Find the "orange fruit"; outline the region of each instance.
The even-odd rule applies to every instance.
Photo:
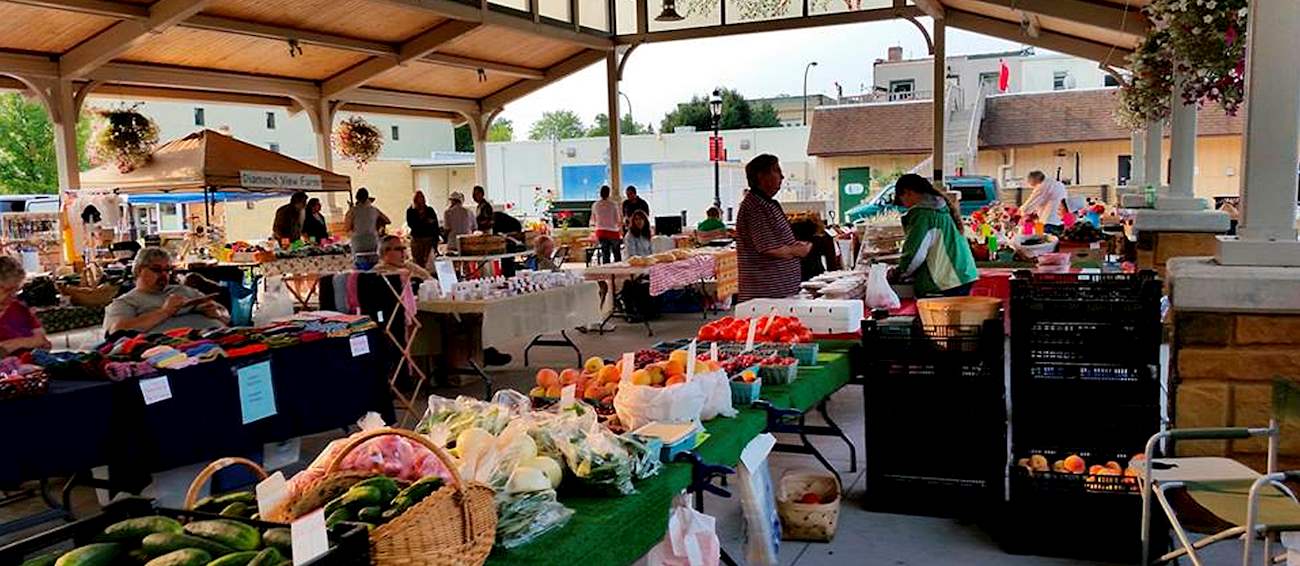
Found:
[[[555,370],[548,368],[543,368],[538,370],[536,377],[536,381],[537,385],[546,388],[559,383],[559,376]]]
[[[674,375],[668,378],[667,379],[664,384],[666,386],[672,386],[680,384],[684,384],[686,381],[686,376],[679,374],[678,375]]]
[[[664,373],[671,375],[684,375],[686,371],[686,363],[683,355],[682,359],[670,359],[665,366]]]
[[[617,382],[621,377],[621,369],[613,365],[606,366],[599,371],[599,380],[606,382]]]

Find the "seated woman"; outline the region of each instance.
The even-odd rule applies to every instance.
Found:
[[[652,234],[648,218],[644,211],[636,210],[629,219],[629,224],[625,239],[628,257],[647,256],[653,254],[651,239]]]
[[[526,260],[525,265],[528,269],[536,271],[559,271],[559,266],[554,262],[555,242],[549,235],[539,235],[534,242],[534,254]]]
[[[113,300],[105,310],[104,327],[106,336],[125,330],[149,333],[181,328],[206,329],[227,326],[230,321],[230,314],[210,296],[188,286],[169,283],[174,269],[170,252],[158,247],[144,247],[136,256],[133,266],[135,288]]]
[[[399,273],[404,270],[408,270],[412,277],[425,280],[433,280],[434,278],[427,270],[409,260],[407,254],[407,247],[401,238],[395,235],[386,235],[380,240],[379,251],[379,261],[370,271],[383,274]]]
[[[9,355],[15,352],[32,349],[49,349],[52,345],[47,338],[41,325],[28,306],[15,298],[25,282],[25,272],[20,262],[15,258],[8,256],[0,256],[0,355]]]

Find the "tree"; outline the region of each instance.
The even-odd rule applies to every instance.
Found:
[[[720,130],[733,129],[781,126],[774,109],[766,103],[755,108],[741,95],[734,90],[722,89],[722,112],[720,122]],[[661,123],[660,131],[669,132],[680,126],[694,126],[697,131],[709,131],[713,129],[709,101],[711,95],[693,96],[690,101],[678,104],[677,108],[667,114]]]
[[[44,193],[49,194],[58,193],[59,186],[54,145],[54,129],[43,106],[38,103],[28,101],[18,94],[11,93],[0,95],[0,192],[11,194]],[[84,170],[90,166],[86,151],[91,119],[84,115],[77,125],[76,134],[79,151],[78,168]]]
[[[635,122],[630,114],[625,114],[620,121],[620,133],[624,135],[629,135],[650,134],[654,133],[653,127],[649,124],[643,125]],[[593,125],[587,132],[587,137],[604,137],[609,135],[609,123],[608,116],[604,113],[600,113],[595,116]]]
[[[454,150],[460,152],[474,152],[474,146],[471,132],[468,124],[463,124],[454,128]]]
[[[488,132],[488,141],[493,142],[506,142],[513,141],[514,132],[513,131],[513,124],[511,120],[502,118],[497,118],[491,125]]]
[[[542,117],[531,125],[528,137],[533,140],[553,140],[583,137],[586,130],[580,118],[575,112],[568,110],[557,110],[543,113]]]

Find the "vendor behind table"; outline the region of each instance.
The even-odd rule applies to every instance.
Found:
[[[904,249],[897,268],[891,272],[891,281],[915,280],[915,293],[919,296],[967,296],[973,284],[978,278],[978,273],[970,247],[962,233],[962,221],[959,210],[949,197],[938,190],[927,180],[917,174],[906,174],[899,178],[895,185],[897,204],[908,208],[902,219],[905,234]]]
[[[116,298],[105,310],[104,328],[106,336],[125,330],[147,333],[163,331],[175,328],[205,329],[229,325],[230,316],[226,309],[214,301],[212,295],[205,295],[194,288],[170,283],[174,269],[170,253],[159,247],[144,247],[137,255],[133,266],[136,288]]]

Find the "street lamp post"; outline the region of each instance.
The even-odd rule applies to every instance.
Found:
[[[711,151],[711,155],[714,159],[714,164],[715,190],[714,207],[721,210],[720,191],[720,165],[722,146],[717,141],[720,136],[720,121],[722,113],[722,105],[723,103],[720,89],[715,89],[712,93],[709,103],[713,129],[713,139],[710,143],[717,143],[718,147],[715,150],[717,154],[713,155],[714,151]]]
[[[803,85],[803,108],[802,125],[806,126],[808,123],[808,119],[807,115],[808,111],[807,92],[807,84],[808,74],[812,66],[817,66],[817,61],[811,61],[806,65],[805,69]]]
[[[628,108],[626,114],[634,120],[634,115],[632,109],[632,104],[629,97],[623,92],[619,91],[619,94],[627,104]],[[621,120],[621,116],[619,119]]]

